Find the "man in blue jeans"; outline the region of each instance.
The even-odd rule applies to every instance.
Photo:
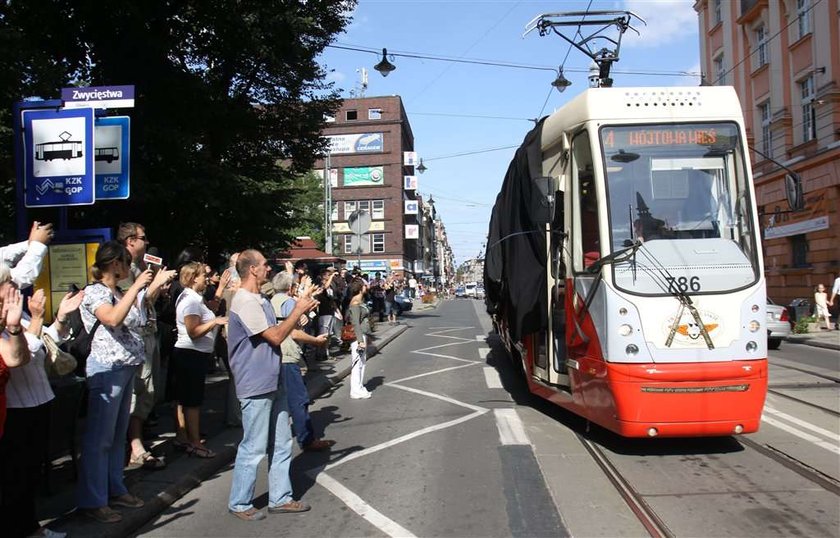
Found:
[[[234,296],[229,310],[228,341],[229,360],[242,413],[243,438],[238,447],[229,501],[229,513],[245,521],[265,519],[265,514],[253,506],[257,467],[267,452],[269,465],[268,482],[269,496],[268,513],[296,513],[308,511],[311,506],[293,499],[289,470],[292,452],[292,439],[287,401],[281,378],[281,364],[280,345],[295,327],[298,318],[315,308],[319,304],[308,296],[299,297],[291,316],[278,325],[272,306],[260,293],[260,287],[268,281],[270,267],[263,255],[257,250],[246,250],[239,255],[235,268],[241,279],[241,286]]]
[[[281,344],[282,360],[281,378],[286,394],[289,410],[292,420],[292,429],[300,447],[305,451],[327,451],[336,443],[331,440],[317,438],[308,410],[310,401],[304,378],[306,365],[300,344],[308,344],[320,349],[327,345],[329,334],[310,335],[301,330],[301,321],[291,335]],[[272,283],[275,293],[272,297],[271,304],[279,323],[288,318],[295,308],[297,300],[289,295],[293,277],[290,272],[284,271],[274,276]],[[310,320],[307,316],[300,320]]]

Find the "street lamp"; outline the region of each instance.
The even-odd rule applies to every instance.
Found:
[[[374,69],[378,71],[383,77],[386,77],[397,68],[388,60],[387,55],[387,49],[383,47],[382,54],[382,60],[374,66]]]
[[[424,165],[423,160],[421,157],[420,160],[419,164],[416,169],[420,174],[424,173],[427,169],[428,168]]]
[[[550,84],[555,88],[561,93],[568,87],[573,83],[566,78],[563,72],[563,68],[562,65],[559,69],[557,78]]]

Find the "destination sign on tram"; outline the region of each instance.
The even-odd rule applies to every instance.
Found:
[[[603,132],[604,146],[609,149],[618,148],[649,146],[696,145],[710,146],[718,142],[718,131],[715,127],[705,128],[687,127],[663,127],[605,128]]]

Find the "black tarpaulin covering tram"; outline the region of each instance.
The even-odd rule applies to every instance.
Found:
[[[546,288],[546,238],[543,224],[533,221],[533,201],[539,199],[541,194],[533,179],[542,176],[541,150],[540,142],[544,118],[526,136],[510,164],[500,192],[497,197],[491,216],[484,266],[485,300],[488,313],[507,319],[510,336],[517,342],[523,335],[533,333],[547,327]]]

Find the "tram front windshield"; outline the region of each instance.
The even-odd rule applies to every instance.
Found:
[[[695,264],[705,267],[710,261],[699,257],[694,261],[688,260],[697,252],[716,252],[715,263],[726,263],[741,277],[728,280],[707,279],[703,288],[691,291],[716,292],[739,288],[753,282],[758,272],[754,229],[747,183],[748,179],[738,127],[735,123],[693,123],[604,127],[599,132],[604,153],[606,191],[608,198],[611,252],[642,242],[648,252],[661,258],[650,262],[673,267]],[[654,290],[635,290],[650,293]]]

